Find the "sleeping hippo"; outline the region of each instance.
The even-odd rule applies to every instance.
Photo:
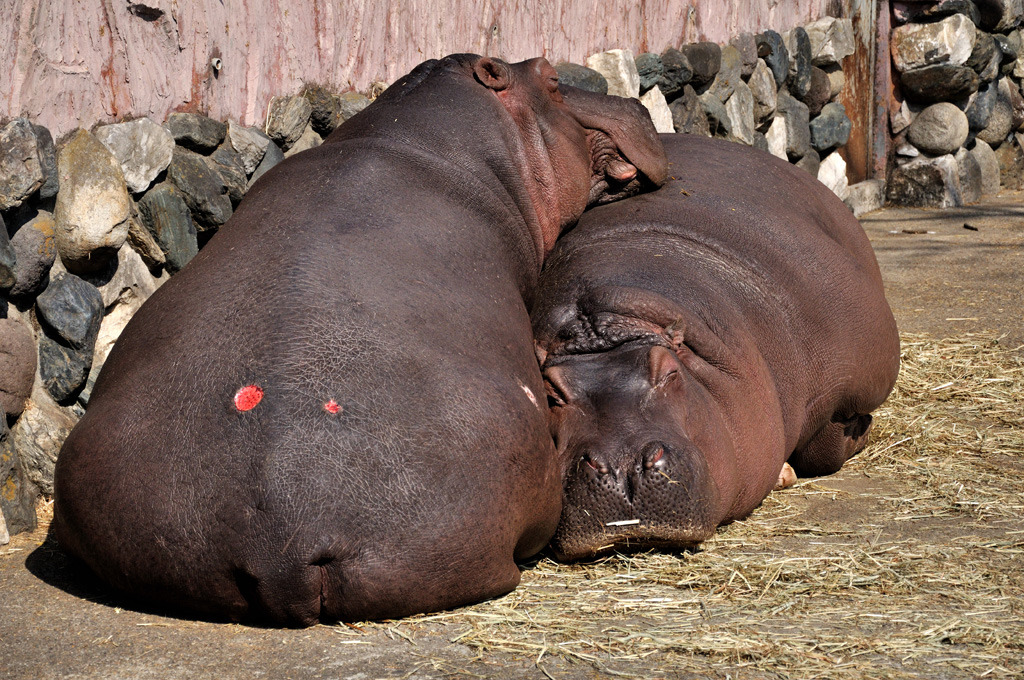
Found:
[[[665,135],[672,179],[657,191],[593,209],[560,240],[546,266],[532,320],[552,410],[552,429],[563,468],[564,506],[552,548],[563,559],[584,558],[613,548],[690,547],[710,537],[719,525],[748,516],[780,481],[833,473],[866,444],[873,409],[880,405],[893,387],[899,368],[899,341],[874,254],[857,220],[836,196],[806,172],[748,146],[696,136]]]
[[[465,54],[422,63],[329,137],[323,145],[282,162],[257,182],[230,220],[193,261],[152,296],[127,326],[97,380],[86,414],[67,440],[56,463],[53,531],[59,543],[116,588],[152,601],[218,617],[304,627],[319,620],[389,618],[461,605],[504,594],[520,581],[515,561],[544,547],[560,515],[560,483],[526,305],[535,288],[543,260],[562,228],[576,220],[586,207],[664,180],[668,166],[650,118],[638,102],[558,87],[555,70],[542,58],[514,64]]]

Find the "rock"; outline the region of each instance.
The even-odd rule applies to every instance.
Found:
[[[802,169],[817,179],[820,169],[821,162],[819,154],[814,149],[809,149],[805,155],[794,163],[795,166]]]
[[[25,325],[13,319],[0,319],[0,410],[9,415],[16,417],[22,413],[25,403],[31,392],[37,364],[36,345],[32,331]]]
[[[81,273],[99,270],[110,261],[127,238],[131,204],[120,164],[102,143],[86,130],[79,129],[65,140],[58,153],[58,166],[61,190],[57,196],[54,214],[57,250],[69,271]]]
[[[777,92],[775,82],[770,69],[763,59],[759,59],[748,81],[748,86],[753,96],[755,125],[760,128],[764,124],[768,123],[775,114],[777,103]]]
[[[19,206],[43,185],[44,181],[43,169],[39,155],[38,140],[31,124],[26,118],[16,118],[0,130],[0,211],[5,211]]]
[[[837,66],[827,66],[822,68],[829,80],[830,88],[830,99],[836,98],[841,92],[846,82],[845,75],[841,68]]]
[[[975,157],[966,148],[960,148],[955,155],[961,189],[962,200],[964,204],[970,204],[978,202],[982,196],[982,187],[983,183],[982,170]]]
[[[237,205],[245,194],[248,177],[240,154],[234,150],[229,140],[225,140],[211,155],[204,158],[209,167],[221,177],[233,206]],[[308,129],[312,131],[311,125]]]
[[[662,69],[661,75],[657,84],[668,102],[672,102],[683,94],[684,88],[692,80],[693,72],[685,55],[681,52],[673,48],[668,48],[662,54],[660,58]]]
[[[270,138],[257,129],[250,127],[244,127],[233,121],[228,121],[227,140],[233,149],[237,152],[246,176],[252,175],[262,159],[270,143]]]
[[[4,221],[0,217],[0,290],[8,289],[15,285],[17,281],[17,253],[10,241]]]
[[[914,115],[906,101],[902,101],[898,108],[894,107],[890,109],[890,124],[893,135],[897,135],[904,131],[913,121]]]
[[[769,153],[770,151],[767,139],[765,135],[758,131],[754,131],[754,140],[753,147],[764,152]]]
[[[567,62],[561,62],[554,68],[558,74],[560,83],[600,94],[608,94],[608,83],[604,76],[592,69],[578,64]]]
[[[185,266],[198,252],[196,229],[193,223],[190,212],[179,190],[172,183],[164,182],[150,190],[139,202],[139,212],[143,224],[165,254],[167,270],[173,274]]]
[[[773,119],[766,135],[769,152],[777,157],[787,161],[789,160],[787,152],[788,143],[787,128],[785,118],[780,116]]]
[[[764,59],[767,65],[772,72],[777,88],[782,86],[788,78],[790,58],[789,53],[782,36],[774,30],[767,30],[755,37],[758,47],[758,54],[760,58]]]
[[[985,128],[977,132],[976,136],[993,147],[998,147],[1005,140],[1012,130],[1013,126],[1013,109],[1007,96],[997,88],[997,94]]]
[[[698,97],[707,118],[710,135],[715,136],[728,138],[731,134],[731,122],[728,117],[728,113],[725,107],[716,96],[706,92]]]
[[[101,126],[95,129],[93,134],[113,155],[120,164],[128,188],[135,193],[141,193],[148,189],[156,177],[166,169],[170,163],[175,144],[174,139],[168,131],[148,118],[141,118],[130,122]]]
[[[753,34],[745,32],[733,37],[730,41],[730,45],[737,50],[741,58],[741,76],[745,80],[751,76],[758,61],[758,50],[757,43]]]
[[[833,152],[822,161],[817,175],[818,179],[842,200],[847,199],[849,184],[846,174],[846,162],[838,152]]]
[[[203,157],[191,151],[178,147],[174,152],[168,171],[168,178],[181,192],[197,224],[202,229],[214,228],[226,222],[232,212],[231,203],[227,188],[221,176],[208,165]]]
[[[654,86],[640,97],[640,101],[648,110],[657,132],[662,133],[670,133],[675,132],[672,113],[663,95],[658,87]]]
[[[732,95],[728,100],[725,105],[732,135],[734,139],[748,145],[754,145],[754,98],[748,85],[738,78]]]
[[[684,94],[668,105],[673,117],[673,124],[677,133],[696,134],[706,136],[711,135],[708,119],[700,99],[691,85],[685,85]]]
[[[19,457],[6,422],[6,417],[0,408],[0,546],[8,543],[11,535],[36,529],[35,506],[39,491],[26,480],[20,464]]]
[[[970,130],[975,131],[982,130],[987,126],[999,95],[997,86],[992,83],[983,83],[977,92],[971,95],[965,112],[968,120]]]
[[[370,101],[367,97],[357,92],[351,91],[342,94],[338,97],[339,107],[339,118],[340,122],[344,122],[364,109],[369,105]],[[559,77],[560,82],[564,82],[560,72]],[[603,88],[607,89],[607,84],[605,83]],[[580,66],[579,69],[585,69],[585,67]],[[585,87],[580,89],[589,89]],[[599,76],[598,73],[593,75]]]
[[[813,148],[820,152],[824,152],[847,143],[852,128],[852,124],[845,111],[845,107],[836,101],[825,105],[819,115],[810,121],[810,142]]]
[[[721,61],[719,70],[707,91],[723,103],[727,102],[735,90],[737,83],[742,82],[742,56],[738,50],[730,44],[721,49]]]
[[[40,292],[47,282],[47,275],[54,262],[56,256],[55,227],[53,216],[49,212],[41,211],[18,230],[11,239],[11,244],[17,257],[17,264],[15,268],[15,277],[16,281],[10,291],[11,298],[32,298]]]
[[[973,51],[964,65],[969,67],[976,71],[982,79],[986,81],[994,79],[998,73],[998,69],[1001,62],[1002,54],[995,40],[992,35],[981,31],[977,31]]]
[[[166,264],[166,257],[158,243],[142,223],[140,218],[136,212],[129,221],[129,232],[127,240],[131,250],[135,251],[149,267],[157,268]],[[126,249],[122,248],[119,253]]]
[[[943,64],[924,67],[904,72],[900,78],[908,99],[924,103],[932,103],[940,101],[950,101],[968,97],[979,89],[981,81],[979,76],[970,67]]]
[[[1015,135],[1017,143],[1008,142],[1000,145],[994,152],[1000,167],[1000,181],[1002,188],[1014,191],[1024,189],[1024,155],[1020,142],[1020,135]]]
[[[896,68],[901,72],[905,72],[936,64],[944,64],[954,66],[962,65],[969,59],[974,47],[976,29],[973,23],[963,14],[955,14],[935,23],[925,24],[909,24],[895,28],[891,35],[891,51]]]
[[[864,181],[848,186],[847,197],[843,200],[857,218],[865,214],[882,208],[885,200],[885,181],[880,179],[873,179]]]
[[[932,155],[942,155],[954,153],[966,142],[969,132],[969,124],[966,114],[951,102],[941,102],[924,108],[907,130],[907,140],[917,148]]]
[[[797,100],[784,91],[779,91],[778,98],[777,115],[783,117],[786,123],[787,157],[793,160],[799,159],[807,155],[811,150],[809,120],[809,112],[807,107],[804,103]]]
[[[96,287],[73,274],[62,272],[51,278],[46,290],[37,297],[36,306],[38,317],[48,334],[61,340],[65,344],[76,349],[88,348],[90,353],[104,308],[102,296]]]
[[[831,84],[827,75],[822,69],[815,66],[811,68],[811,75],[810,86],[805,95],[800,99],[808,106],[809,112],[812,117],[816,116],[821,112],[822,108],[831,98]]]
[[[635,98],[639,96],[639,74],[630,49],[614,49],[589,56],[586,61],[586,66],[600,73],[606,79],[608,87],[608,94],[618,96]]]
[[[284,152],[284,156],[287,158],[299,153],[321,145],[323,141],[319,135],[313,130],[312,125],[307,125],[306,129],[296,142],[293,144],[291,148]]]
[[[653,53],[645,53],[638,55],[635,59],[635,63],[638,73],[640,81],[639,90],[641,95],[647,92],[652,88],[656,86],[661,78],[663,69],[661,57]]]
[[[316,85],[306,86],[303,95],[309,102],[311,107],[310,118],[309,122],[315,132],[322,136],[327,136],[342,122],[340,116],[340,102],[338,97],[322,86]]]
[[[985,30],[996,32],[1004,32],[1015,27],[1020,23],[1021,17],[1024,12],[1024,3],[1020,0],[985,0],[978,3],[978,8],[980,16],[980,26]]]
[[[1014,131],[1019,130],[1024,123],[1024,99],[1018,86],[1011,78],[1003,78],[998,83],[998,93],[1000,99],[1005,99],[1010,106],[1012,117],[1011,129]]]
[[[919,150],[911,144],[905,142],[898,145],[895,150],[896,155],[903,158],[915,158],[920,156],[921,154]]]
[[[811,60],[813,65],[820,67],[837,65],[846,57],[853,54],[855,50],[855,43],[852,22],[849,18],[841,19],[829,17],[825,17],[809,24],[804,27],[807,33],[811,47]]]
[[[59,174],[57,168],[56,151],[52,135],[46,127],[33,124],[32,128],[36,136],[38,155],[44,179],[43,184],[38,191],[39,198],[46,199],[56,196],[59,190]]]
[[[1009,36],[994,33],[993,37],[999,50],[1001,57],[1001,64],[1011,64],[1011,69],[1013,63],[1017,61],[1020,51],[1020,45],[1011,40]]]
[[[37,383],[34,388],[25,411],[11,429],[10,440],[19,454],[21,466],[27,481],[44,494],[53,495],[53,473],[56,460],[61,447],[78,420],[69,409],[58,406],[44,389]]]
[[[810,41],[806,31],[801,27],[796,27],[785,34],[786,47],[789,51],[790,58],[788,85],[790,93],[798,99],[805,97],[811,86],[811,58],[812,58]]]
[[[722,48],[714,42],[700,42],[685,45],[680,49],[692,71],[691,83],[697,91],[714,80],[721,66]]]
[[[253,173],[246,188],[247,192],[260,177],[277,164],[284,160],[284,154],[277,145],[271,142],[260,164]]]
[[[981,16],[976,4],[970,0],[941,0],[932,6],[912,13],[910,20],[916,22],[927,23],[958,13],[966,16],[977,26],[981,20]]]
[[[994,195],[1000,191],[1000,170],[999,161],[995,153],[989,145],[982,140],[976,140],[973,147],[970,151],[981,172],[981,192],[983,196]]]
[[[955,159],[951,154],[932,158],[922,157],[895,168],[890,174],[887,186],[887,201],[896,205],[915,207],[933,207],[942,208],[962,205],[958,167]]]
[[[170,133],[177,144],[199,153],[207,153],[213,150],[224,140],[227,130],[226,124],[214,120],[208,117],[193,113],[171,113],[164,125],[165,129]]]
[[[312,111],[312,107],[307,99],[299,94],[294,96],[274,97],[271,101],[265,129],[268,136],[284,150],[288,150],[302,135],[309,123]]]

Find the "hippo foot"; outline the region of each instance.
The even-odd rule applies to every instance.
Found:
[[[773,490],[776,491],[784,489],[794,485],[798,479],[795,470],[787,463],[783,463],[777,482]]]

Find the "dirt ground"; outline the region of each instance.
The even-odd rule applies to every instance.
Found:
[[[872,445],[837,474],[773,494],[750,520],[726,527],[697,553],[620,555],[585,564],[562,566],[545,557],[524,566],[523,586],[507,597],[459,611],[392,622],[279,630],[181,619],[135,608],[76,567],[45,541],[45,527],[0,549],[0,678],[336,678],[340,679],[484,677],[549,678],[989,678],[1024,677],[1024,453],[1007,434],[1021,427],[1013,415],[963,405],[1015,378],[1024,336],[1024,195],[1005,193],[978,206],[946,211],[887,209],[862,218],[880,260],[890,300],[904,335],[906,382],[877,414]],[[940,383],[914,378],[946,362],[952,377]],[[1001,362],[982,374],[973,363],[977,346]]]

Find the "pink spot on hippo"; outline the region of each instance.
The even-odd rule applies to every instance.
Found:
[[[262,399],[264,395],[263,389],[256,385],[248,385],[239,389],[234,397],[234,404],[237,410],[241,412],[252,410]]]
[[[341,409],[340,405],[333,399],[330,400],[324,404],[324,408],[328,413],[333,414],[337,414]]]

